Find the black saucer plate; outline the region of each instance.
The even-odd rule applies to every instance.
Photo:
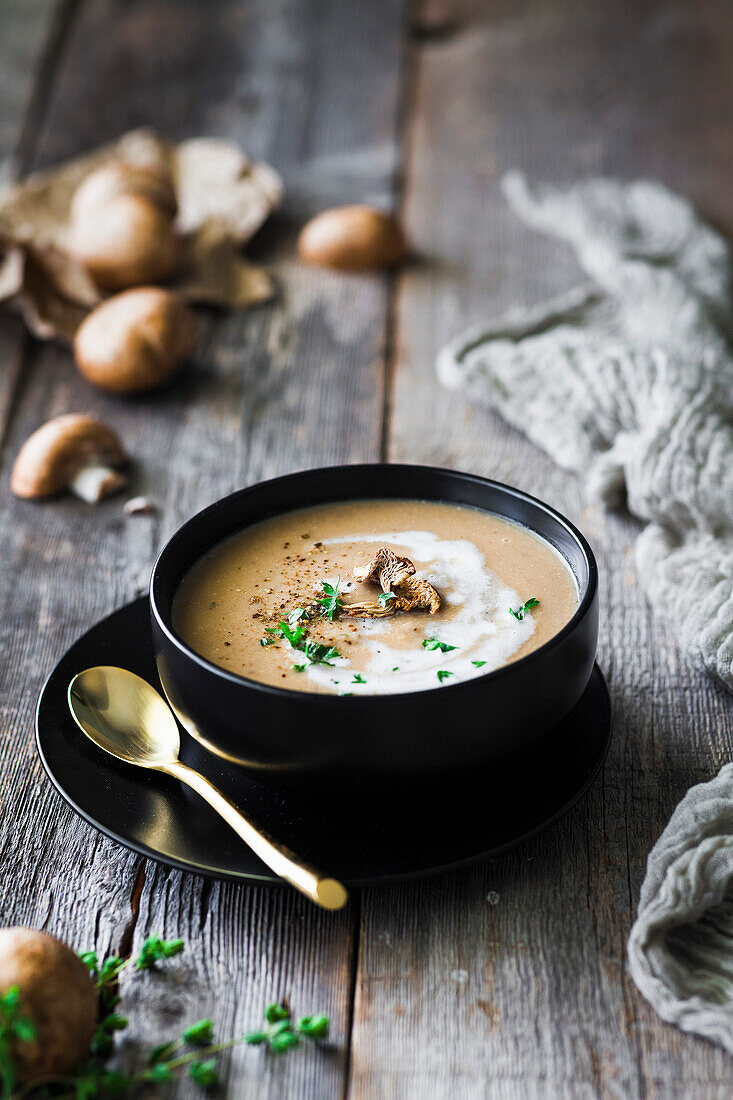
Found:
[[[431,875],[493,855],[552,824],[584,794],[599,770],[608,749],[611,732],[611,706],[605,680],[597,665],[584,695],[572,713],[527,755],[503,762],[500,773],[455,777],[431,783],[416,780],[352,792],[347,802],[297,799],[250,779],[209,753],[182,731],[182,759],[205,774],[269,832],[298,853],[353,887]],[[88,822],[121,844],[172,867],[224,879],[274,884],[280,882],[198,796],[174,780],[117,762],[90,743],[74,724],[67,707],[67,686],[74,674],[94,664],[126,666],[159,687],[150,638],[148,598],[142,597],[105,618],[71,646],[48,678],[38,701],[36,728],[38,751],[48,775],[65,800]]]

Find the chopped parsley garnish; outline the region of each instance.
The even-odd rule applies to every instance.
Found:
[[[530,597],[527,601],[516,610],[510,608],[509,611],[518,621],[522,621],[526,613],[539,604],[539,600],[534,597]]]
[[[307,626],[302,624],[291,627],[289,623],[281,622],[278,625],[281,636],[287,640],[293,648],[300,648],[302,642],[307,632]]]
[[[378,597],[378,602],[381,608],[386,608],[389,601],[396,598],[396,594],[393,592],[381,592]]]
[[[321,582],[321,587],[324,593],[323,597],[316,601],[320,606],[322,610],[322,614],[332,622],[340,610],[341,606],[341,601],[339,596],[340,584],[340,575],[335,586],[332,585],[325,581]]]
[[[303,616],[293,619],[291,612],[288,622],[280,622],[277,627],[265,628],[266,637],[260,639],[260,645],[266,647],[274,644],[281,638],[287,640],[293,648],[300,648],[301,643],[307,631],[307,627],[304,622],[299,624],[299,620]]]
[[[459,647],[452,645],[440,641],[436,638],[427,638],[422,641],[423,648],[430,650],[439,650],[444,653],[452,651]]]
[[[368,681],[359,673],[356,673],[352,681],[350,681],[354,684],[364,684]]]
[[[339,656],[339,652],[335,647],[315,642],[307,642],[305,645],[300,647],[311,664],[323,664],[331,667],[331,659]]]
[[[484,666],[487,662],[484,660],[474,660],[471,662],[475,667],[479,668]]]
[[[291,628],[295,628],[302,619],[308,620],[309,616],[306,610],[302,607],[298,607],[289,613],[288,618],[288,623]]]
[[[440,682],[442,682],[447,678],[455,675],[453,672],[444,670],[437,671],[437,676]]]
[[[297,672],[302,672],[305,670],[306,666],[305,664],[296,664],[293,666],[293,670]]]
[[[396,667],[393,667],[392,671],[397,671],[399,670],[399,666],[394,666]]]

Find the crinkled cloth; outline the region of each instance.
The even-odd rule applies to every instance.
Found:
[[[516,212],[529,224],[569,241],[592,282],[551,303],[483,325],[453,341],[439,354],[438,371],[443,382],[494,408],[565,467],[583,474],[591,495],[610,507],[622,503],[646,524],[636,543],[637,570],[653,607],[669,621],[693,660],[733,690],[733,377],[730,257],[725,242],[680,198],[653,182],[622,183],[594,178],[565,190],[546,188],[531,191],[523,177],[513,174],[504,180],[505,193]],[[629,942],[629,969],[638,987],[664,1019],[719,1043],[733,1054],[733,765],[726,765],[715,779],[688,791],[650,854],[637,917]]]
[[[710,1039],[733,1053],[733,764],[725,765],[713,781],[689,789],[649,856],[637,916],[628,945],[629,970],[639,989],[665,1020]]]
[[[439,355],[438,371],[441,381],[494,408],[565,467],[585,475],[590,494],[610,507],[626,500],[629,510],[647,524],[636,543],[637,572],[654,609],[669,621],[694,661],[733,689],[733,376],[730,257],[724,240],[698,217],[689,204],[657,183],[591,179],[564,190],[548,187],[531,190],[522,175],[510,174],[503,182],[508,200],[524,222],[569,241],[591,282],[553,302],[485,324],[451,342]]]

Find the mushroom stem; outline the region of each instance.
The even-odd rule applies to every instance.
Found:
[[[127,484],[127,479],[124,474],[108,466],[100,464],[94,464],[82,468],[74,475],[69,484],[70,491],[88,503],[95,504],[105,497],[117,491]]]

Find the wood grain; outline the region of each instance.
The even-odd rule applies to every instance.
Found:
[[[519,167],[533,177],[567,181],[591,172],[658,177],[696,198],[708,213],[728,223],[733,209],[723,178],[731,168],[732,144],[700,139],[700,128],[731,131],[730,80],[720,80],[733,24],[721,5],[563,3],[426,4],[417,14],[404,217],[425,261],[404,275],[399,287],[389,457],[451,465],[507,480],[549,500],[582,526],[599,554],[603,577],[600,661],[609,677],[616,711],[614,742],[603,775],[586,800],[555,827],[491,864],[428,883],[365,897],[352,1053],[353,1097],[726,1096],[731,1064],[722,1052],[661,1023],[643,1002],[625,974],[625,947],[648,851],[689,784],[711,776],[730,755],[733,725],[729,696],[689,668],[665,630],[652,619],[639,590],[630,551],[637,525],[584,506],[581,485],[494,416],[436,387],[434,357],[442,343],[469,325],[519,303],[531,304],[573,285],[581,277],[567,249],[525,230],[505,207],[496,183],[503,170]]]
[[[112,943],[134,952],[153,931],[186,938],[187,955],[158,975],[126,976],[123,985],[132,1020],[126,1056],[203,1015],[210,1014],[224,1039],[259,1025],[266,1002],[287,995],[295,1012],[328,1011],[333,1021],[333,1047],[277,1061],[258,1049],[240,1048],[226,1069],[229,1096],[338,1096],[343,1092],[355,928],[352,911],[325,915],[287,892],[219,885],[138,862],[73,818],[42,779],[30,745],[31,711],[41,677],[72,638],[106,612],[143,590],[161,542],[190,514],[242,484],[301,467],[378,458],[388,281],[380,276],[348,279],[300,267],[293,260],[294,229],[306,213],[337,201],[368,199],[390,207],[397,156],[398,49],[402,25],[402,2],[382,4],[379,11],[319,3],[252,4],[145,1],[131,5],[108,0],[84,5],[71,29],[32,166],[47,165],[135,125],[150,124],[174,138],[207,132],[230,138],[275,164],[284,173],[288,202],[258,244],[261,259],[273,268],[281,288],[277,303],[244,315],[205,315],[199,351],[185,378],[162,395],[123,402],[91,390],[78,376],[65,350],[30,345],[9,419],[3,485],[20,442],[41,422],[60,411],[91,411],[115,426],[137,463],[131,492],[147,494],[159,507],[154,517],[124,518],[119,498],[90,510],[69,499],[35,507],[9,498],[0,521],[4,554],[3,621],[15,623],[7,699],[27,698],[26,710],[13,716],[4,749],[17,771],[3,780],[9,799],[27,784],[23,810],[6,830],[5,850],[13,875],[0,899],[2,919],[10,924],[24,912],[20,898],[33,898],[37,863],[26,854],[40,814],[47,824],[45,857],[57,870],[48,891],[65,902],[48,913],[48,926],[84,947]],[[126,920],[109,931],[109,879]],[[176,1096],[200,1095],[192,1084],[180,1083]]]
[[[274,1062],[258,1049],[240,1047],[224,1064],[228,1096],[389,1098],[729,1096],[730,1062],[722,1052],[660,1023],[625,974],[625,946],[648,851],[682,793],[730,758],[733,727],[730,698],[690,668],[642,599],[631,556],[636,524],[585,506],[581,486],[499,419],[436,387],[433,360],[442,342],[475,321],[567,289],[580,276],[568,250],[524,229],[505,207],[496,185],[502,170],[519,166],[538,179],[569,180],[586,173],[655,176],[690,195],[713,220],[731,232],[733,17],[725,0],[587,4],[580,0],[420,0],[383,0],[380,4],[214,0],[4,0],[0,41],[0,160],[6,172],[53,163],[135,125],[151,124],[174,138],[205,132],[231,138],[283,171],[287,204],[254,243],[253,252],[276,271],[281,293],[273,305],[242,315],[205,314],[196,360],[180,383],[156,397],[119,402],[84,385],[64,349],[31,343],[13,318],[0,317],[0,484],[4,505],[0,515],[0,921],[47,927],[81,947],[135,951],[152,931],[186,938],[187,953],[158,974],[124,977],[123,992],[134,1022],[122,1060],[202,1015],[211,1015],[222,1038],[256,1025],[265,1002],[287,994],[296,1012],[329,1011],[334,1024],[333,1046]],[[320,914],[289,893],[213,883],[147,863],[100,837],[63,806],[43,776],[32,745],[32,710],[42,678],[70,641],[99,617],[144,589],[156,550],[181,521],[217,496],[262,477],[323,463],[377,459],[388,457],[474,470],[530,489],[578,521],[598,550],[603,573],[601,659],[617,712],[613,747],[602,777],[584,802],[547,833],[491,863],[422,884],[370,891],[343,914]],[[40,507],[16,501],[7,492],[10,464],[22,440],[48,416],[70,410],[93,411],[116,426],[137,461],[132,492],[149,495],[159,505],[155,516],[125,519],[118,499],[91,510],[67,499]],[[401,208],[418,256],[400,278],[346,277],[304,268],[293,260],[295,234],[305,216],[327,205],[364,200]],[[183,1083],[175,1096],[198,1095]]]

